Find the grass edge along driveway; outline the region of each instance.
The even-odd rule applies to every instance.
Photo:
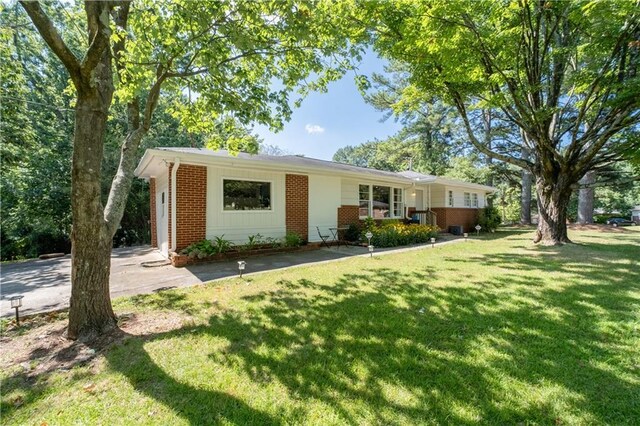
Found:
[[[532,246],[530,231],[505,231],[474,241],[399,254],[272,272],[242,280],[231,279],[189,289],[118,299],[115,303],[116,311],[133,313],[136,320],[123,324],[123,335],[78,366],[37,373],[39,366],[69,356],[41,346],[37,337],[29,341],[27,365],[15,365],[2,370],[2,416],[4,424],[113,424],[475,424],[638,424],[640,413],[640,232],[632,228],[623,232],[571,232],[577,244],[563,247]],[[43,331],[35,327],[20,336],[4,336],[15,342]],[[71,350],[87,350],[78,342]],[[60,329],[64,322],[48,326]]]

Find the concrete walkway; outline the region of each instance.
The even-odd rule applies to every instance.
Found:
[[[142,294],[174,288],[185,287],[237,275],[237,261],[198,264],[182,268],[175,268],[170,265],[151,267],[143,267],[143,263],[164,260],[158,251],[147,246],[114,249],[112,255],[110,285],[112,298],[128,295]],[[11,316],[14,312],[10,307],[9,298],[15,295],[24,295],[22,313],[27,314],[50,311],[68,307],[71,292],[70,275],[70,255],[63,258],[44,260],[33,260],[2,265],[0,272],[0,316]],[[351,246],[342,247],[299,252],[274,254],[265,256],[247,258],[246,275],[267,271],[346,259],[355,256],[369,256],[367,248]],[[375,256],[429,248],[430,244],[405,248],[376,250]],[[440,239],[436,246],[461,241],[461,238],[446,236]]]

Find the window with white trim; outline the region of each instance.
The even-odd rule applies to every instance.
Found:
[[[470,193],[466,192],[464,194],[464,206],[467,207],[471,207],[471,198]]]
[[[393,201],[393,213],[395,217],[403,217],[404,210],[403,199],[403,192],[401,188],[394,188],[393,191],[394,196]]]
[[[367,185],[361,184],[359,187],[359,215],[361,218],[370,217],[376,219],[393,218],[391,217],[400,218],[403,216],[404,207],[402,189],[388,186],[372,185]]]
[[[359,185],[359,217],[365,217],[370,216],[370,185]]]
[[[223,179],[223,209],[226,211],[249,210],[271,210],[271,182]]]
[[[454,202],[453,191],[449,190],[451,191],[448,191],[448,205],[449,207],[453,207],[454,206]]]
[[[478,195],[477,193],[473,193],[472,196],[472,207],[478,207]]]

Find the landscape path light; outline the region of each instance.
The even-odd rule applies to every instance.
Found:
[[[22,299],[25,297],[22,295],[18,295],[10,298],[11,306],[11,308],[14,308],[16,312],[16,324],[19,328],[20,325],[19,316],[19,309],[22,305]]]
[[[370,255],[370,257],[372,257],[374,248],[371,244],[371,239],[373,236],[372,232],[371,231],[367,231],[367,232],[365,235],[368,241],[368,248]]]
[[[463,233],[463,236],[466,242],[468,239],[468,233],[464,232],[466,233]]]
[[[477,235],[479,235],[479,233],[482,228],[478,223],[475,228],[477,232]]]
[[[244,261],[238,261],[239,277],[242,278],[243,272],[244,271],[246,266],[246,262]]]
[[[435,240],[437,240],[433,237],[431,237],[430,240],[432,247],[433,248],[434,248]]]

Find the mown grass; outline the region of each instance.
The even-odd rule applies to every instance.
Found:
[[[127,338],[105,352],[97,364],[27,380],[16,371],[2,371],[2,420],[3,424],[323,424],[640,424],[640,231],[632,229],[624,233],[573,232],[570,236],[578,243],[560,248],[532,246],[530,231],[503,231],[484,239],[375,258],[355,258],[340,262],[257,275],[245,280],[233,279],[184,290],[116,300],[116,310],[137,312],[176,311],[190,318],[179,330]],[[20,408],[10,403],[19,396],[23,399]]]

